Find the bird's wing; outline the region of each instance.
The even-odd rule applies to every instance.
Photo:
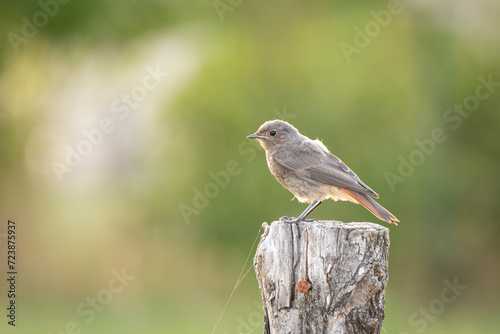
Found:
[[[293,154],[287,150],[283,150],[277,151],[274,155],[274,161],[284,168],[292,172],[297,176],[309,182],[317,184],[318,182],[335,186],[342,187],[363,193],[375,198],[380,197],[372,189],[362,182],[356,174],[344,163],[339,158],[332,154],[321,144],[313,142],[305,142],[299,146],[299,153]]]

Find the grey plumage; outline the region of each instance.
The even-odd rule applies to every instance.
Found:
[[[351,169],[337,157],[328,151],[325,145],[320,140],[312,140],[300,134],[298,130],[289,123],[279,120],[272,120],[264,123],[256,133],[246,137],[257,139],[266,152],[266,158],[270,171],[281,184],[295,195],[300,202],[312,203],[296,221],[302,220],[326,199],[345,200],[361,204],[379,218],[395,225],[398,219],[372,199],[380,196],[364,183],[360,179]]]

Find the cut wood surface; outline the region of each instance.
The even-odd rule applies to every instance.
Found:
[[[295,223],[276,221],[270,225],[263,223],[264,231],[254,259],[254,264],[264,304],[264,334],[347,333],[380,333],[384,317],[385,291],[388,280],[389,229],[373,223],[344,223],[336,221],[310,221]]]

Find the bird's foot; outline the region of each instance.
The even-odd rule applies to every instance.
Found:
[[[279,218],[279,222],[280,221],[288,223],[296,223],[298,222],[298,218],[292,217],[283,216]]]
[[[318,220],[314,219],[301,219],[293,217],[292,217],[283,216],[279,218],[279,222],[280,221],[288,223],[309,222],[313,222]]]
[[[287,223],[291,223],[306,222],[314,222],[318,220],[316,219],[301,219],[293,217],[291,217],[283,216],[279,218],[279,222],[280,221]]]

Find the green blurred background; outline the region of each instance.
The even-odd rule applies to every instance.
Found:
[[[40,1],[1,1],[0,24],[2,35],[0,70],[0,189],[2,274],[5,278],[7,218],[17,223],[18,277],[17,328],[7,326],[7,280],[0,282],[1,333],[261,333],[262,327],[261,300],[250,257],[262,223],[284,215],[297,216],[305,208],[274,180],[267,168],[263,150],[245,138],[267,120],[282,117],[312,139],[318,137],[380,195],[380,202],[400,219],[400,226],[391,228],[390,279],[387,291],[384,333],[498,333],[500,259],[499,117],[500,93],[500,3],[493,1],[420,1],[280,2],[225,0],[218,1]],[[327,202],[312,214],[315,218],[383,223],[355,204]],[[465,288],[444,303],[442,293],[454,281]],[[429,144],[435,128],[444,130],[445,142]],[[473,111],[461,114],[449,109],[464,103]],[[79,158],[65,162],[70,149],[86,153]],[[229,166],[234,173],[224,180],[221,175]],[[424,154],[415,141],[428,143]],[[413,167],[401,167],[402,161],[413,161]],[[488,90],[479,80],[493,81]],[[103,124],[108,133],[95,132]],[[210,195],[204,201],[197,191]],[[122,271],[127,279],[115,280]],[[238,278],[245,277],[233,293]],[[213,174],[221,177],[217,186]]]

